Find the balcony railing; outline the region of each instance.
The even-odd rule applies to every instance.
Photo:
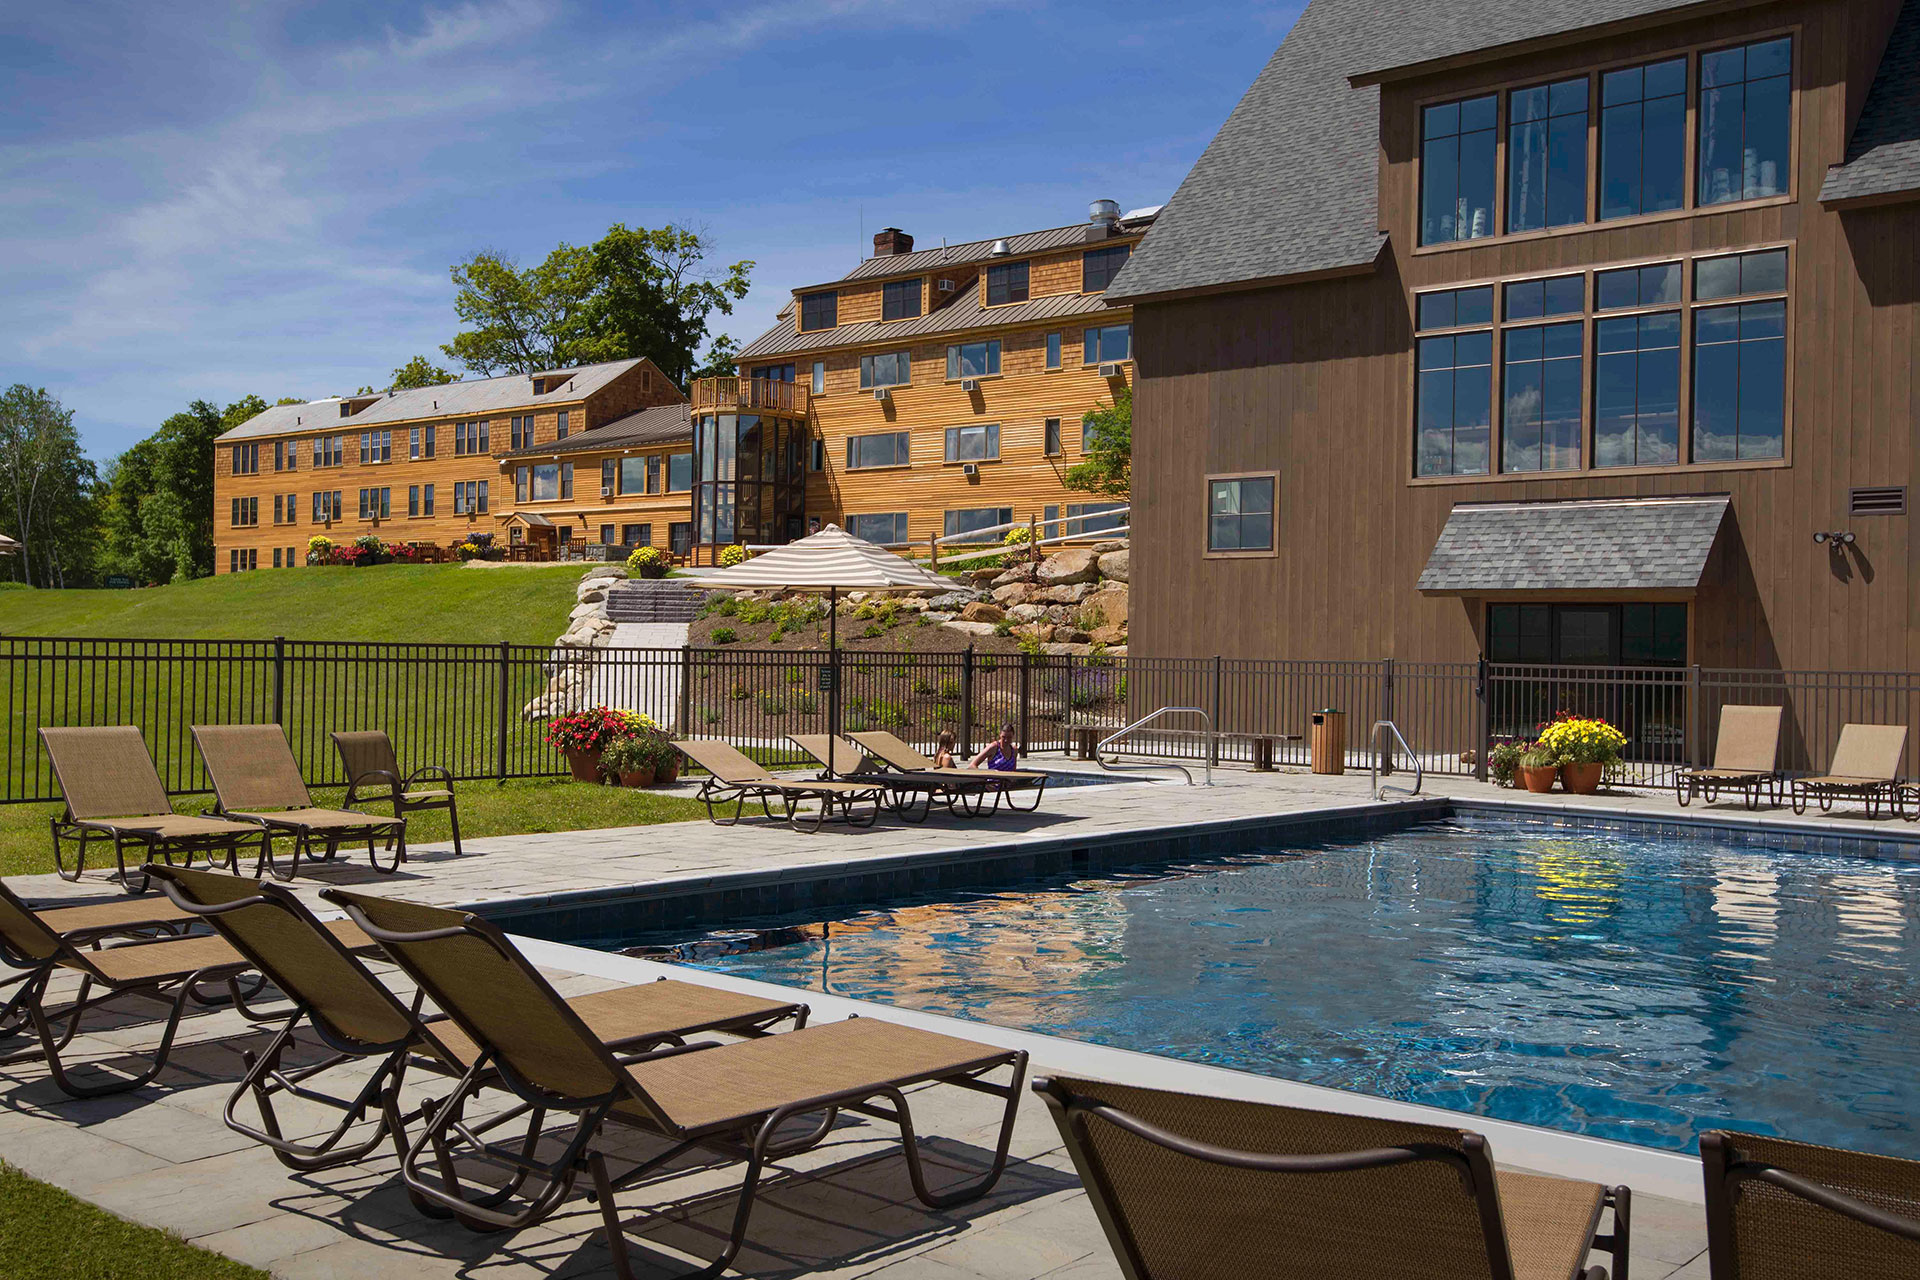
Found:
[[[695,380],[692,390],[692,410],[697,413],[704,411],[735,412],[764,412],[806,416],[810,404],[810,390],[802,384],[758,378],[725,377]]]

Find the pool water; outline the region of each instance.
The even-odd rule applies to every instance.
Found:
[[[1463,819],[1368,839],[1048,881],[809,919],[788,917],[637,949],[730,974],[1644,1145],[1694,1151],[1703,1129],[1733,1127],[1913,1157],[1920,1154],[1920,976],[1920,865],[1720,844]]]

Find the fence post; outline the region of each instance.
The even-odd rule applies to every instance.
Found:
[[[1022,751],[1032,750],[1029,734],[1031,655],[1023,649],[1020,654],[1019,689],[1019,744]]]
[[[1490,707],[1489,666],[1483,655],[1477,662],[1475,693],[1477,701],[1476,720],[1475,779],[1485,783],[1488,779],[1488,763],[1487,758],[1490,746]]]
[[[971,755],[971,736],[974,725],[974,696],[975,652],[971,639],[963,654],[962,695],[960,734],[961,756]]]
[[[1212,674],[1211,719],[1212,732],[1209,736],[1207,758],[1208,767],[1216,767],[1220,764],[1219,753],[1219,744],[1221,729],[1223,659],[1217,653],[1213,660]]]
[[[1395,668],[1394,659],[1390,657],[1382,660],[1381,719],[1391,722],[1395,722]],[[1383,744],[1379,739],[1379,735],[1372,733],[1370,728],[1370,735],[1380,773],[1384,776],[1394,773],[1396,744],[1390,733]]]
[[[1685,758],[1696,768],[1704,766],[1702,747],[1702,667],[1698,664],[1692,664],[1688,669],[1686,735]]]
[[[284,728],[285,690],[284,678],[285,670],[284,636],[275,636],[273,642],[272,691],[272,722]]]
[[[497,668],[497,699],[498,705],[496,727],[497,740],[496,749],[496,778],[502,782],[508,777],[509,763],[508,735],[509,730],[510,663],[509,642],[503,641],[498,645]]]
[[[684,737],[691,737],[691,701],[692,673],[691,646],[683,643],[680,653],[680,685],[678,703],[679,732]]]

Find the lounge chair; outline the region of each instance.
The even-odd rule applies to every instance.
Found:
[[[746,1168],[729,1238],[720,1257],[695,1275],[716,1277],[729,1265],[743,1241],[765,1162],[814,1148],[831,1132],[838,1111],[850,1111],[899,1125],[913,1189],[923,1204],[940,1209],[975,1199],[991,1188],[1004,1168],[1027,1055],[870,1018],[859,1018],[726,1045],[691,1044],[625,1063],[619,1062],[496,927],[469,915],[448,926],[448,912],[328,888],[321,896],[344,907],[480,1048],[480,1057],[410,1147],[401,1169],[407,1186],[479,1230],[518,1229],[539,1222],[559,1207],[582,1172],[591,1178],[617,1276],[632,1276],[615,1195],[693,1148],[712,1148],[745,1160]],[[992,1167],[971,1184],[940,1195],[926,1186],[904,1088],[941,1081],[1006,1100]],[[550,1137],[543,1157],[530,1142],[482,1144],[459,1125],[462,1105],[496,1069],[498,1083],[535,1111],[571,1114],[574,1126]],[[514,1179],[531,1172],[542,1189],[516,1210],[477,1203],[461,1190],[457,1159],[504,1164]],[[611,1122],[666,1138],[669,1147],[614,1179],[593,1142]],[[784,1122],[815,1115],[821,1122],[796,1136],[775,1137]],[[994,1085],[983,1077],[1011,1067],[1011,1083]]]
[[[1895,781],[1901,769],[1907,733],[1905,725],[1846,724],[1842,728],[1827,775],[1794,779],[1791,784],[1793,812],[1803,814],[1810,800],[1816,802],[1823,813],[1830,812],[1835,799],[1854,798],[1863,801],[1868,818],[1876,816],[1878,805],[1884,800],[1898,813],[1901,798]]]
[[[255,875],[264,870],[283,880],[297,876],[303,856],[310,858],[316,841],[324,848],[324,859],[334,859],[342,842],[366,840],[370,861],[377,871],[391,874],[406,858],[405,819],[349,810],[332,810],[315,807],[281,727],[273,724],[193,725],[192,732],[217,796],[216,812],[221,816],[254,823],[271,832],[285,832],[294,838],[293,854],[284,876],[265,844]],[[391,863],[382,867],[375,845],[391,837],[398,841]]]
[[[787,738],[821,765],[830,775],[849,780],[883,787],[890,810],[907,822],[920,823],[927,819],[935,802],[944,803],[950,813],[976,817],[981,811],[983,797],[997,788],[992,778],[966,778],[941,773],[903,772],[887,768],[850,741],[825,734],[791,734]]]
[[[154,859],[170,863],[176,854],[188,862],[198,852],[212,865],[216,853],[224,852],[226,869],[234,872],[242,845],[256,844],[264,855],[269,835],[255,824],[176,813],[138,729],[132,726],[43,728],[38,731],[62,788],[65,805],[63,816],[50,820],[57,873],[73,882],[83,875],[89,843],[111,841],[121,887],[130,893],[145,892],[149,881],[141,867]],[[78,842],[71,871],[62,854],[64,840]],[[130,869],[126,855],[129,846],[137,850],[137,859]]]
[[[165,1067],[184,1007],[202,983],[224,982],[236,1007],[247,1017],[258,1020],[244,1000],[260,989],[258,984],[243,992],[238,979],[253,966],[221,937],[206,935],[131,942],[122,946],[99,947],[111,931],[97,929],[88,938],[94,949],[61,934],[47,920],[0,883],[0,964],[17,972],[18,989],[0,1010],[0,1041],[31,1032],[38,1046],[0,1056],[0,1065],[45,1060],[58,1087],[73,1097],[92,1097],[132,1090],[149,1082]],[[61,1056],[88,1011],[123,997],[145,998],[168,1007],[167,1021],[146,1070],[100,1084],[86,1084],[72,1078]],[[71,1004],[49,1008],[47,994],[51,980],[62,968],[82,975],[79,991]],[[349,945],[372,946],[353,924],[343,921],[329,928]],[[237,884],[248,883],[233,877],[214,877]]]
[[[769,801],[780,800],[787,820],[797,826],[800,807],[807,799],[819,802],[811,830],[816,831],[836,809],[847,824],[870,828],[877,820],[880,806],[885,800],[885,789],[874,783],[847,781],[796,782],[778,779],[729,744],[714,740],[676,740],[672,744],[690,761],[709,773],[696,797],[706,804],[710,820],[719,825],[732,825],[738,821],[745,801],[758,799],[767,818],[774,817]],[[874,806],[864,823],[856,818],[856,806],[864,803]],[[735,809],[732,818],[722,820],[715,809],[731,803]]]
[[[1609,1252],[1616,1280],[1628,1277],[1630,1196],[1627,1188],[1496,1170],[1485,1137],[1465,1130],[1057,1077],[1041,1077],[1032,1086],[1045,1098],[1125,1276],[1132,1280],[1262,1280],[1308,1276],[1320,1280],[1367,1280],[1403,1276],[1474,1276],[1497,1280],[1606,1280],[1606,1268],[1585,1265],[1590,1250]],[[1603,1210],[1611,1206],[1612,1231],[1597,1235]]]
[[[1016,770],[1006,771],[952,767],[944,769],[892,733],[883,730],[848,734],[850,738],[864,749],[893,768],[904,771],[993,780],[996,810],[1003,799],[1010,808],[1029,813],[1038,808],[1049,778],[1045,772]],[[1021,806],[1014,804],[1011,792],[1033,790],[1031,805]]]
[[[1722,708],[1713,767],[1681,770],[1675,774],[1676,798],[1681,806],[1687,806],[1695,796],[1704,795],[1706,802],[1712,804],[1721,790],[1741,792],[1749,809],[1758,808],[1763,789],[1775,807],[1779,802],[1779,774],[1776,769],[1782,708],[1770,706],[1729,705]]]
[[[395,817],[402,818],[413,812],[443,809],[448,812],[455,855],[463,854],[451,772],[442,766],[425,765],[403,775],[389,736],[384,731],[332,732],[332,737],[350,784],[343,804],[349,809],[370,800],[390,803]],[[418,788],[417,784],[423,777],[443,785]]]
[[[194,919],[204,919],[293,1002],[295,1007],[265,1050],[247,1056],[247,1070],[222,1113],[228,1127],[271,1148],[282,1164],[302,1172],[357,1162],[390,1138],[404,1158],[406,1123],[396,1100],[410,1062],[441,1076],[459,1077],[472,1068],[480,1052],[445,1016],[419,1017],[419,1004],[407,1007],[287,889],[278,885],[161,867],[156,872],[168,897]],[[624,1054],[682,1042],[686,1035],[713,1030],[758,1036],[784,1020],[804,1026],[808,1008],[684,982],[662,980],[575,997],[566,1004],[601,1043]],[[284,1093],[340,1111],[343,1118],[326,1134],[302,1142],[285,1135],[275,1109],[275,1098]],[[313,1080],[340,1064],[368,1059],[382,1060],[351,1099],[321,1093]],[[315,1063],[285,1069],[281,1061],[304,1024],[330,1055]],[[340,1146],[350,1129],[371,1114],[379,1116],[370,1133],[350,1145]],[[258,1110],[258,1124],[238,1114],[248,1098]]]
[[[1705,1183],[1709,1260],[1712,1280],[1892,1280],[1920,1275],[1920,1162],[1736,1132],[1710,1131],[1701,1136],[1700,1151]]]

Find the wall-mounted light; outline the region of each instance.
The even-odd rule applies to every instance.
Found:
[[[1832,544],[1836,547],[1854,544],[1856,535],[1849,531],[1819,531],[1812,536],[1816,544]]]

